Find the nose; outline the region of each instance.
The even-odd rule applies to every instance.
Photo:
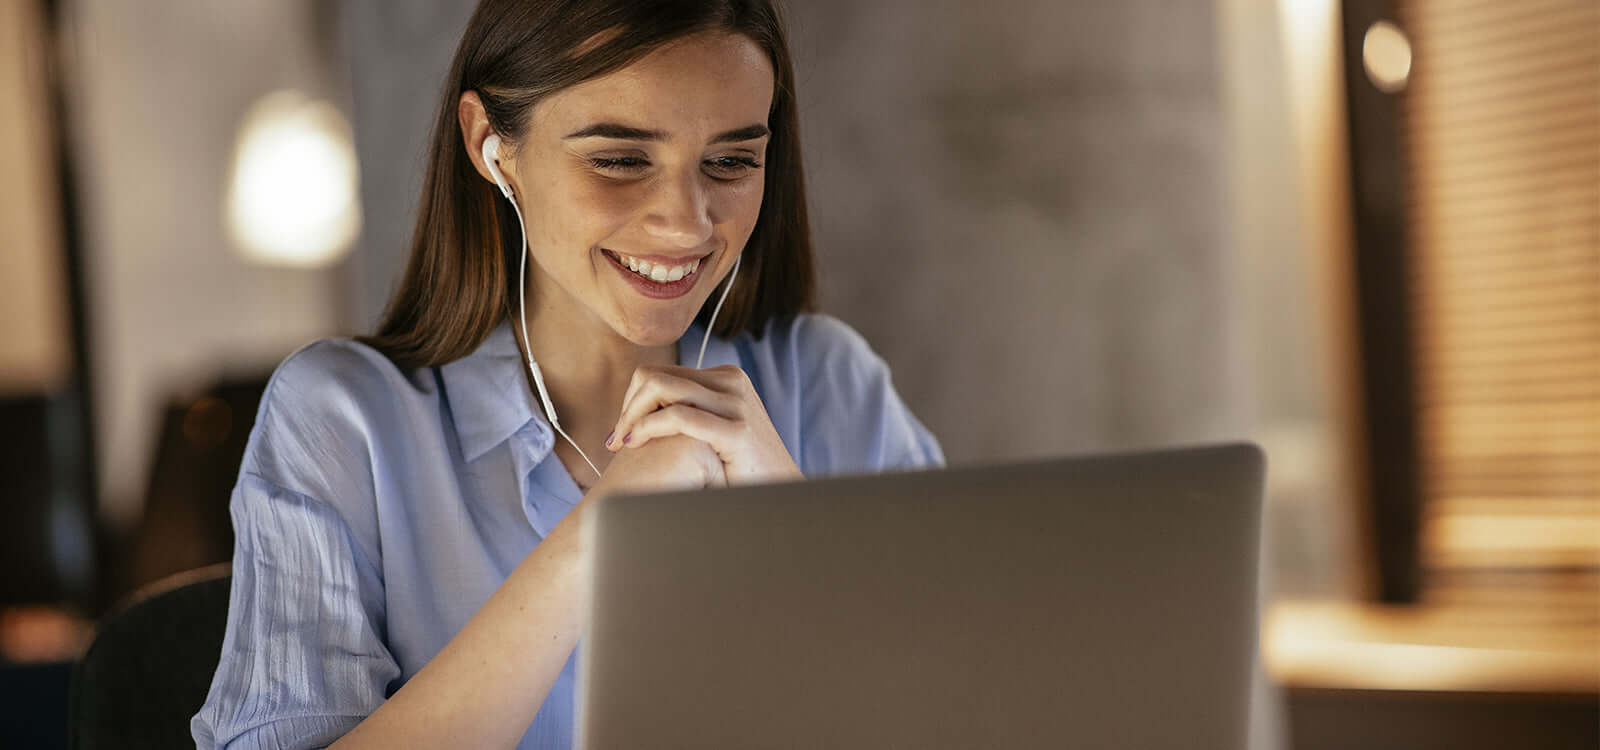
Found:
[[[707,194],[697,175],[687,175],[659,182],[655,189],[644,222],[646,231],[654,238],[681,248],[690,249],[702,246],[710,239],[714,227]]]

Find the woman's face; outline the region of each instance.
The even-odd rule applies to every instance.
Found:
[[[763,194],[769,112],[775,73],[761,47],[745,36],[707,32],[670,43],[625,68],[550,95],[533,107],[527,133],[512,154],[513,180],[528,228],[531,259],[529,317],[551,316],[581,331],[602,324],[640,347],[675,343],[731,268],[755,226]]]

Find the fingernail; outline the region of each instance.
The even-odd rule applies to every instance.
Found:
[[[625,435],[622,439],[623,444],[628,444],[631,438],[631,431]]]
[[[605,440],[605,445],[611,445],[615,437],[615,433],[614,431],[609,434]]]

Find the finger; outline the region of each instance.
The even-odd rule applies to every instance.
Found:
[[[639,410],[634,405],[641,400],[641,395],[661,374],[660,368],[653,366],[642,366],[635,369],[632,376],[610,436],[606,444],[609,450],[615,451],[623,445],[622,439],[628,432],[624,430],[625,422],[631,427],[630,414],[635,414]],[[657,405],[650,405],[648,409],[654,409]]]
[[[658,376],[663,374],[693,380],[698,380],[690,375],[698,371],[688,368],[669,365],[648,365],[638,367],[634,370],[623,399],[623,410],[634,398],[638,392]]]
[[[733,365],[723,365],[702,371],[717,385],[713,388],[725,393],[736,394],[753,393],[754,389],[747,373],[740,367]]]
[[[682,403],[727,418],[737,417],[741,411],[738,399],[711,389],[693,379],[673,375],[657,370],[646,371],[640,368],[645,374],[638,378],[638,384],[626,398],[614,428],[608,448],[615,450],[621,447],[621,439],[630,433],[639,419],[665,406]]]
[[[712,390],[729,394],[742,394],[750,384],[748,377],[744,370],[734,365],[721,365],[716,367],[701,369],[679,366],[663,366],[655,369],[661,372],[696,381]]]
[[[647,380],[654,369],[650,367],[637,367],[633,373],[623,399],[623,408],[625,409],[634,396]]]
[[[741,422],[724,418],[700,409],[680,404],[674,404],[645,415],[635,423],[626,444],[628,448],[641,447],[652,439],[683,435],[705,442],[720,456],[725,458],[736,444]]]
[[[709,391],[692,380],[667,373],[657,368],[639,368],[621,407],[612,434],[617,439],[627,435],[635,421],[641,416],[664,406],[680,402],[691,403],[708,400]]]
[[[735,365],[722,365],[704,369],[675,365],[660,365],[640,368],[649,372],[663,373],[695,381],[713,390],[732,394],[739,393],[750,382],[744,370]]]

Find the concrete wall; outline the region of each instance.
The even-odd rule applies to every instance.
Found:
[[[1234,294],[1224,246],[1224,135],[1212,6],[1207,3],[1018,0],[981,4],[951,0],[856,2],[792,3],[808,162],[827,307],[859,327],[895,367],[898,385],[958,462],[1112,449],[1242,436],[1246,429]]]

